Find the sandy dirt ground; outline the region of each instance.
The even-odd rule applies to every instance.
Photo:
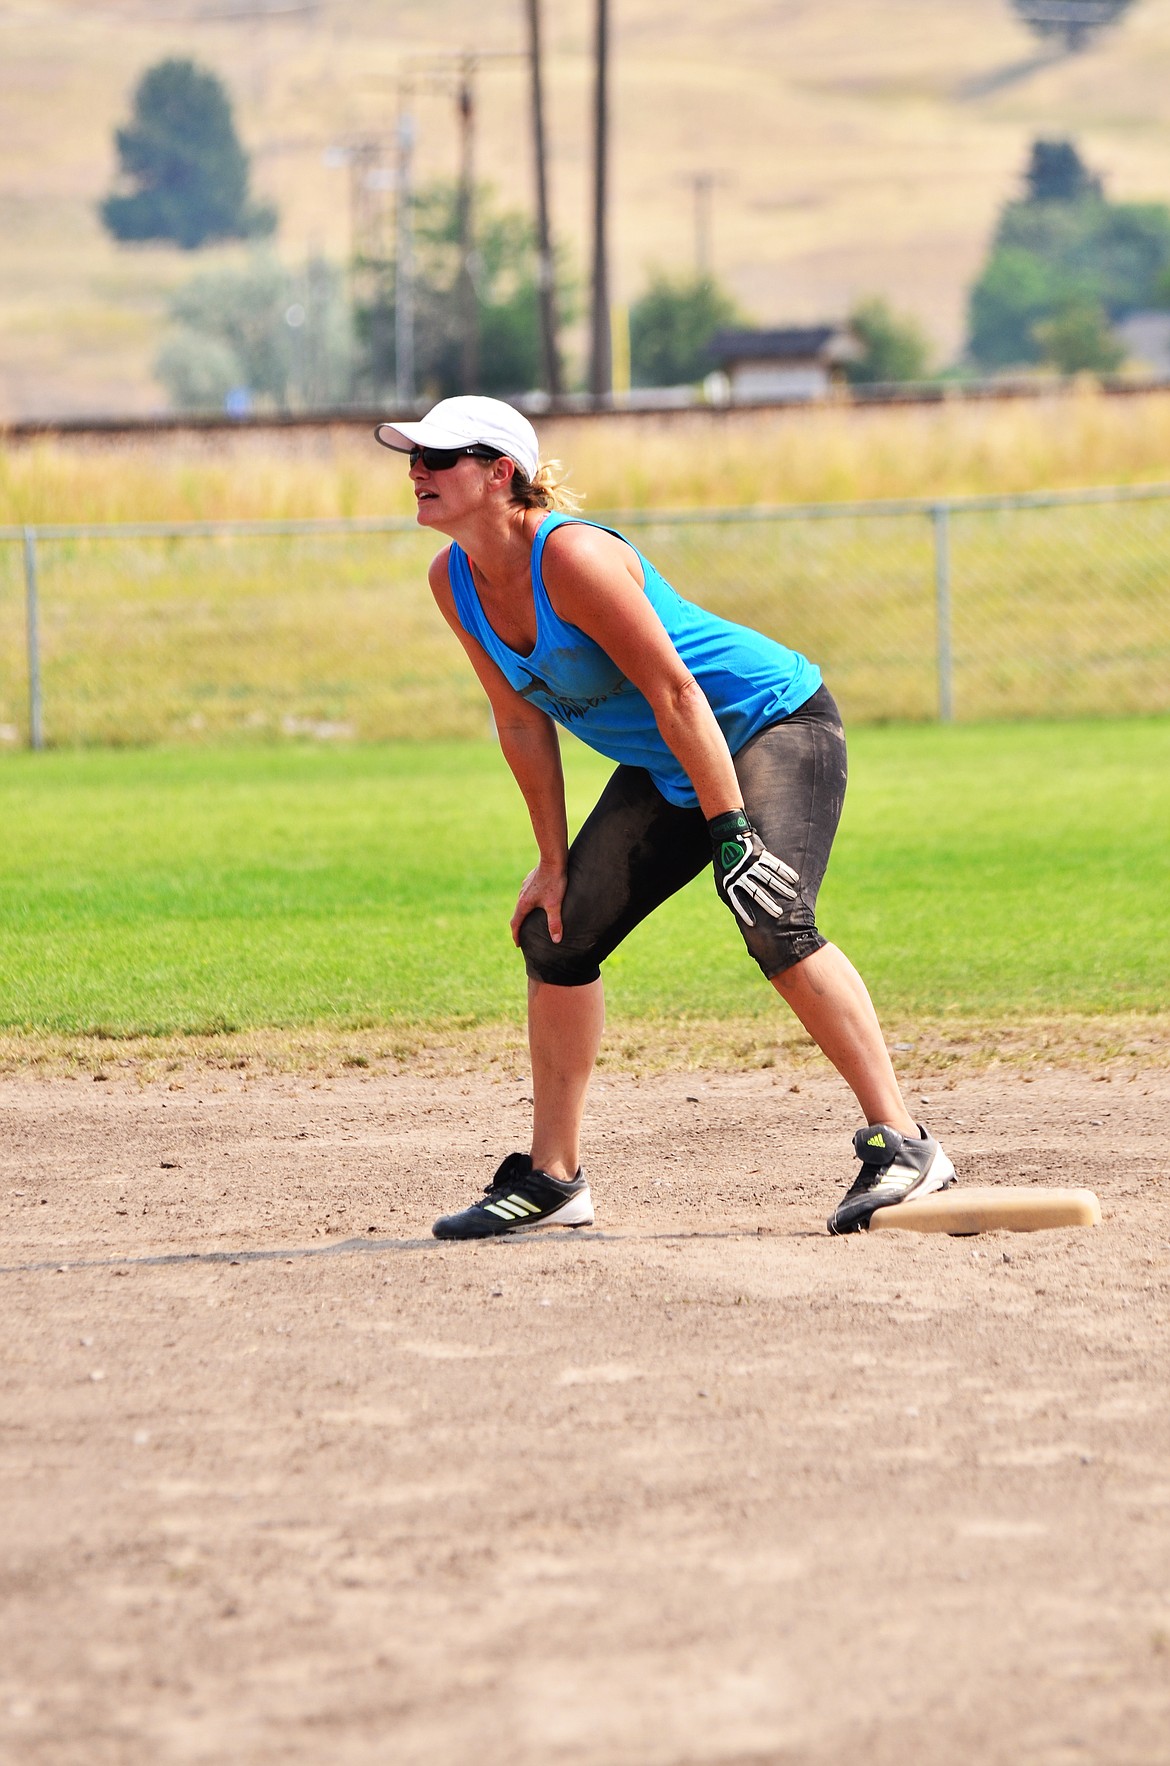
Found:
[[[0,1758],[25,1766],[291,1762],[483,1766],[978,1762],[980,1766],[1170,1761],[1170,1072],[1114,1067],[915,1075],[909,1090],[970,1183],[1088,1184],[1102,1197],[1102,1228],[949,1240],[891,1233],[831,1241],[823,1220],[851,1176],[852,1102],[820,1069],[602,1077],[591,1099],[588,1154],[598,1227],[464,1247],[429,1239],[433,1215],[465,1201],[524,1132],[525,1080],[352,1072],[327,1079],[189,1069],[170,1079],[11,1076],[0,1082],[3,1352],[0,1379]]]

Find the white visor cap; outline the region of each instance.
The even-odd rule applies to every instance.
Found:
[[[374,431],[377,441],[391,449],[407,452],[414,446],[450,449],[480,445],[488,447],[511,458],[531,480],[539,468],[539,446],[535,430],[526,417],[507,403],[487,397],[466,395],[441,400],[418,422],[400,424],[382,423]]]

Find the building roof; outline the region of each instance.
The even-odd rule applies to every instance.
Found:
[[[723,368],[741,361],[816,361],[831,362],[849,359],[858,352],[856,342],[847,324],[830,323],[821,325],[747,330],[722,330],[714,334],[708,345],[708,355]]]

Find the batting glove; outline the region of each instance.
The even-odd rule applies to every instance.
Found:
[[[711,819],[708,824],[713,846],[713,866],[717,892],[746,926],[753,927],[757,922],[751,903],[775,919],[783,916],[786,903],[798,898],[799,880],[798,873],[767,849],[744,811],[735,810]]]

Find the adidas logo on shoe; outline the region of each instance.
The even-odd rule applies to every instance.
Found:
[[[854,1182],[827,1222],[829,1234],[837,1235],[866,1230],[875,1210],[945,1189],[955,1182],[954,1166],[936,1141],[920,1128],[918,1140],[907,1137],[883,1123],[858,1130],[854,1137],[854,1149],[862,1164]]]

